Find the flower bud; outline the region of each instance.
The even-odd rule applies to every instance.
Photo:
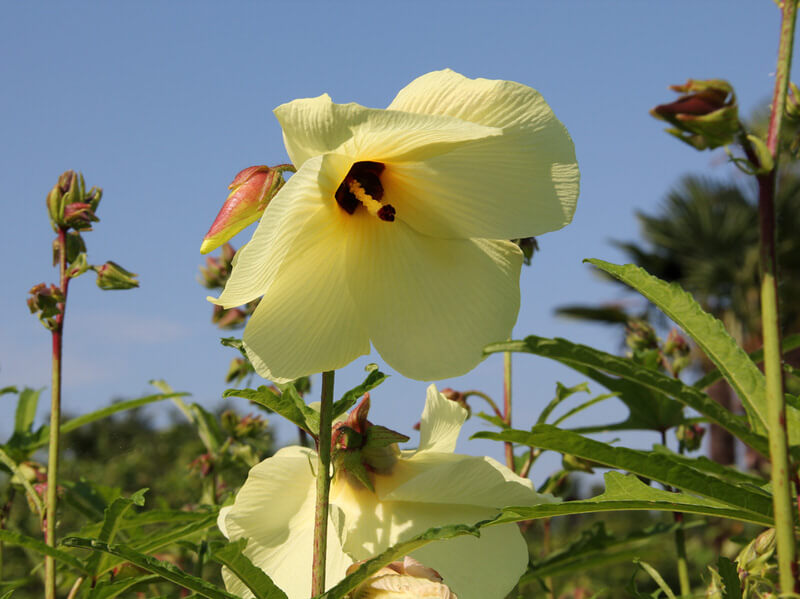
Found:
[[[654,117],[668,122],[675,127],[666,131],[699,150],[710,149],[730,144],[741,130],[735,93],[731,85],[726,81],[718,79],[706,80],[695,80],[689,79],[686,84],[670,86],[672,90],[684,94],[673,102],[657,106],[649,112]]]
[[[65,299],[61,289],[53,284],[48,287],[45,283],[41,283],[31,288],[29,292],[30,297],[27,300],[27,304],[31,313],[36,314],[44,326],[53,331],[56,325],[54,318],[61,313],[61,309],[60,305]]]
[[[222,247],[221,255],[218,257],[207,256],[205,266],[200,267],[200,282],[205,288],[214,289],[224,287],[231,273],[233,258],[235,254],[235,250],[229,243],[225,243]]]
[[[363,399],[351,412],[346,420],[335,425],[332,434],[331,444],[334,457],[335,471],[348,476],[350,480],[356,480],[369,489],[373,490],[370,473],[387,474],[391,472],[400,454],[398,443],[408,441],[409,437],[385,427],[372,424],[367,418],[370,406],[370,395],[366,393]]]
[[[697,424],[689,425],[682,424],[677,427],[675,434],[679,442],[689,451],[695,451],[700,448],[705,431],[705,428]]]
[[[294,168],[284,165],[272,168],[262,165],[249,167],[239,172],[229,186],[231,191],[201,244],[201,253],[206,254],[230,239],[240,231],[260,218],[270,201],[284,184],[283,172]]]
[[[70,228],[77,230],[90,230],[92,222],[98,221],[95,212],[102,196],[102,190],[98,188],[92,188],[87,194],[85,190],[85,183],[82,174],[69,170],[60,176],[57,184],[52,188],[47,197],[47,205],[52,227],[56,230]]]
[[[234,329],[243,326],[246,322],[249,313],[239,308],[225,309],[218,305],[215,305],[212,312],[212,323],[216,324],[219,328],[226,329]]]
[[[530,265],[534,253],[539,250],[539,246],[535,237],[528,237],[526,238],[520,238],[512,240],[512,242],[519,246],[523,253],[523,261],[526,266]]]
[[[649,323],[644,320],[638,319],[630,319],[626,325],[626,344],[634,353],[647,350],[658,349],[658,338],[653,327]]]
[[[249,375],[254,373],[253,367],[248,361],[243,358],[233,358],[225,377],[225,382],[229,384],[240,381]]]
[[[137,274],[128,271],[111,260],[99,267],[91,267],[97,272],[97,285],[103,290],[128,289],[138,287],[140,283],[136,280]]]
[[[406,556],[403,561],[396,561],[381,569],[355,589],[350,595],[350,599],[457,599],[456,595],[443,583],[440,575],[434,570],[423,565],[412,558]],[[348,568],[347,574],[353,573],[363,562],[356,562]]]
[[[189,467],[191,471],[195,471],[202,477],[207,477],[214,470],[214,461],[213,456],[209,453],[204,453],[191,462]]]

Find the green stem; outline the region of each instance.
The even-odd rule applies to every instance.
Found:
[[[777,291],[778,282],[775,232],[776,228],[775,199],[780,136],[791,64],[797,4],[797,0],[784,0],[782,7],[782,19],[777,69],[766,145],[773,158],[773,168],[767,173],[758,175],[759,193],[760,265],[761,273],[761,308],[766,386],[769,447],[772,466],[771,475],[779,571],[780,588],[784,595],[798,590],[795,551],[794,525],[786,428],[786,411],[781,361],[778,296]]]
[[[59,271],[60,287],[64,300],[59,307],[59,313],[55,318],[55,325],[52,331],[52,364],[51,405],[47,478],[45,540],[50,547],[56,547],[57,501],[57,478],[59,455],[61,404],[63,328],[69,281],[67,274],[66,237],[67,228],[61,227],[58,231],[57,243],[59,259]],[[56,599],[55,561],[53,557],[45,556],[45,599]]]
[[[318,442],[318,458],[316,482],[316,503],[312,571],[312,598],[321,595],[325,590],[325,580],[328,516],[329,505],[331,446],[334,376],[334,371],[322,372],[322,382],[319,437]]]
[[[472,396],[478,397],[485,400],[491,407],[497,417],[504,421],[504,417],[502,412],[492,398],[486,394],[480,391],[476,390],[470,390],[464,392],[464,399],[467,399]]]
[[[504,401],[503,420],[507,426],[511,427],[512,407],[512,356],[511,352],[504,352]],[[516,473],[514,460],[513,445],[511,442],[505,442],[505,456],[507,467]]]

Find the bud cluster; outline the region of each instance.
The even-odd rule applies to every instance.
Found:
[[[344,422],[337,423],[333,428],[331,444],[335,470],[337,475],[347,476],[349,481],[361,485],[374,491],[370,473],[389,474],[400,454],[397,444],[408,441],[409,437],[382,426],[372,424],[367,418],[370,407],[370,398],[368,392],[359,404],[352,411]]]
[[[241,417],[232,410],[226,410],[221,417],[222,427],[229,435],[235,439],[245,439],[259,436],[266,428],[267,422],[258,415],[254,416],[249,414],[243,417]]]
[[[56,326],[55,317],[61,314],[62,306],[65,298],[60,288],[53,284],[48,287],[45,283],[40,283],[31,288],[27,302],[30,312],[37,315],[40,321],[50,330],[54,330]]]
[[[102,196],[102,189],[94,187],[87,192],[85,186],[85,182],[82,174],[69,170],[60,176],[57,184],[52,188],[47,197],[47,205],[51,223],[55,231],[62,229],[73,229],[77,231],[86,231],[91,230],[91,223],[99,220],[95,213]]]
[[[691,347],[685,338],[675,329],[671,330],[663,346],[653,327],[644,319],[631,319],[626,324],[626,344],[631,350],[631,357],[637,362],[651,369],[663,369],[676,378],[690,363]]]
[[[703,438],[707,429],[697,424],[682,424],[677,427],[675,433],[677,439],[683,448],[689,451],[697,451],[701,446]]]

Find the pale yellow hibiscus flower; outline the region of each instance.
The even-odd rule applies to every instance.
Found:
[[[389,547],[432,528],[452,524],[473,524],[492,517],[504,506],[528,506],[554,500],[536,493],[529,480],[523,479],[491,458],[453,454],[458,435],[467,414],[463,408],[441,395],[432,384],[429,389],[420,427],[420,444],[417,450],[399,452],[391,467],[369,472],[373,491],[346,472],[336,471],[331,488],[331,512],[328,542],[327,580],[329,588],[342,578],[353,561],[369,559]],[[228,539],[248,538],[245,554],[286,592],[290,599],[309,599],[314,515],[316,452],[296,446],[285,448],[253,468],[233,504],[222,509],[217,524]],[[516,523],[486,527],[479,537],[465,536],[431,543],[411,553],[415,559],[436,571],[459,599],[503,599],[527,568],[528,549]],[[229,591],[251,597],[245,586],[228,572],[223,573]]]
[[[333,103],[328,95],[294,101],[276,108],[289,157],[298,170],[269,204],[251,241],[238,254],[231,278],[216,303],[228,309],[263,296],[244,333],[244,346],[259,375],[280,382],[317,372],[337,369],[370,351],[370,342],[390,366],[407,377],[431,381],[467,373],[481,360],[484,345],[508,337],[518,314],[521,252],[509,239],[530,237],[561,228],[572,220],[578,195],[579,175],[573,144],[567,132],[537,91],[515,82],[467,78],[448,69],[423,75],[406,86],[385,110]]]

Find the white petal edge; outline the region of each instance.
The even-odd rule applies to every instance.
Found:
[[[265,571],[290,599],[307,599],[310,594],[315,495],[315,479],[310,466],[315,462],[316,454],[310,449],[292,446],[280,450],[274,455],[252,468],[245,484],[239,492],[233,505],[221,510],[220,519],[225,519],[221,529],[231,541],[244,537],[249,539],[245,553],[255,565]],[[343,553],[338,537],[334,534],[328,536],[327,564],[328,588],[343,578],[347,568],[353,561]],[[231,592],[242,592],[243,585],[229,572],[224,578]],[[252,597],[248,590],[242,597]]]
[[[436,385],[430,385],[427,390],[426,402],[420,422],[420,442],[417,452],[431,451],[436,452],[452,453],[455,449],[460,430],[467,417],[467,411],[455,402],[449,400],[437,390]]]

